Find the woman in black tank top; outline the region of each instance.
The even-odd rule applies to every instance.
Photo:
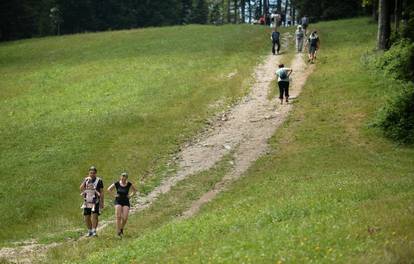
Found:
[[[135,187],[132,183],[128,181],[128,175],[125,171],[121,175],[120,180],[116,182],[109,186],[108,191],[113,194],[114,199],[116,222],[117,233],[120,238],[123,234],[123,230],[128,218],[129,211],[130,207],[130,203],[129,198],[133,196],[137,191]],[[116,193],[111,192],[115,189]],[[130,189],[133,191],[130,193]]]

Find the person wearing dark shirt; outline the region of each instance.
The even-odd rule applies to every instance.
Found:
[[[318,34],[317,36],[317,31],[313,31],[310,35],[307,41],[306,46],[310,47],[309,48],[308,57],[308,62],[313,63],[315,63],[314,62],[316,58],[316,53],[318,49],[319,51],[320,45],[320,40]]]
[[[280,46],[280,33],[276,30],[278,29],[274,29],[274,31],[273,31],[271,36],[272,44],[272,54],[275,55],[277,51],[277,54],[279,54]],[[275,48],[276,44],[277,46],[277,50]]]
[[[124,228],[128,219],[128,216],[130,208],[130,203],[129,199],[138,191],[133,184],[128,180],[128,174],[125,172],[123,172],[120,177],[120,181],[114,182],[110,187],[109,185],[108,191],[113,194],[114,198],[115,211],[116,223],[117,235],[122,237]],[[115,189],[115,193],[111,192]],[[129,191],[132,190],[132,192]]]
[[[85,222],[88,229],[88,236],[97,236],[96,230],[98,225],[98,219],[100,212],[104,206],[104,196],[103,189],[104,187],[102,179],[99,177],[97,177],[97,168],[93,166],[89,168],[88,176],[83,180],[80,186],[81,192],[84,192],[88,186],[93,185],[93,187],[99,195],[98,194],[99,198],[92,210],[92,208],[84,207],[83,212]]]

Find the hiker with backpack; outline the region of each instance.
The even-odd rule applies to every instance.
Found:
[[[304,40],[304,32],[301,25],[298,25],[297,30],[295,32],[296,42],[296,46],[297,52],[302,52]]]
[[[309,46],[308,58],[308,62],[313,63],[315,63],[314,62],[316,58],[316,54],[317,50],[319,50],[320,46],[320,42],[318,34],[317,36],[317,31],[313,31],[310,35],[306,43],[306,46]]]
[[[104,205],[103,180],[99,177],[97,177],[97,167],[93,166],[89,168],[88,175],[83,181],[80,186],[80,190],[84,198],[84,203],[82,207],[83,210],[84,220],[88,229],[88,236],[97,236],[96,230],[98,225],[98,218],[102,209],[103,209]]]
[[[280,34],[277,30],[277,28],[275,28],[271,35],[272,47],[272,54],[275,55],[277,51],[277,55],[278,53],[279,55],[280,45]],[[277,50],[275,48],[276,44],[277,46]]]
[[[109,186],[108,191],[113,195],[114,199],[117,235],[121,238],[124,234],[124,228],[128,219],[128,216],[130,208],[130,198],[138,191],[135,187],[128,179],[128,173],[124,172],[120,175],[120,179]],[[115,193],[111,192],[115,189]],[[132,192],[129,191],[132,189]]]
[[[279,98],[282,105],[283,103],[283,102],[284,97],[287,104],[289,101],[289,77],[291,74],[293,70],[290,68],[286,68],[285,69],[284,64],[279,64],[279,68],[276,72],[277,78],[278,76],[279,95]]]

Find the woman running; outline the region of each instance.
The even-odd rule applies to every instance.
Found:
[[[124,228],[128,219],[128,216],[130,208],[130,203],[129,199],[138,191],[133,184],[127,180],[129,175],[125,172],[123,172],[120,177],[120,180],[114,183],[109,186],[108,191],[113,195],[115,208],[116,224],[117,235],[122,237]],[[111,192],[114,189],[116,189],[116,193]],[[131,188],[133,192],[129,193]]]

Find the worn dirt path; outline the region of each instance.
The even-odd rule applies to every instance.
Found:
[[[277,128],[286,118],[293,104],[280,105],[279,100],[267,100],[271,82],[275,77],[274,72],[281,57],[269,55],[265,58],[264,63],[258,66],[255,71],[255,82],[249,95],[218,119],[206,133],[200,135],[183,149],[178,155],[178,170],[176,174],[166,179],[150,193],[144,197],[138,197],[134,205],[131,209],[132,214],[148,208],[161,194],[166,193],[175,185],[189,176],[211,168],[227,154],[234,152],[234,162],[232,170],[219,182],[215,185],[213,189],[206,193],[190,207],[187,211],[183,212],[182,217],[187,219],[197,213],[201,206],[214,198],[218,193],[222,191],[233,181],[240,177],[256,159],[266,152],[268,139],[274,134]],[[47,250],[62,243],[56,243],[45,245],[39,244],[36,241],[11,248],[1,248],[0,253],[0,260],[5,259],[12,262],[23,263],[30,263],[33,257],[44,255]],[[292,100],[298,96],[307,78],[314,68],[305,64],[301,54],[297,54],[291,66],[293,70],[290,93]],[[101,221],[98,231],[108,226],[114,221]]]
[[[224,127],[222,131],[218,131],[213,135],[204,139],[201,143],[189,149],[184,153],[192,157],[200,157],[204,159],[211,157],[223,156],[223,151],[218,144],[226,144],[235,149],[234,160],[234,165],[231,171],[223,177],[223,179],[215,185],[213,189],[203,195],[200,199],[193,203],[189,209],[182,214],[184,218],[190,217],[197,213],[202,205],[213,199],[218,193],[222,191],[233,181],[239,178],[249,168],[252,163],[265,153],[268,146],[268,140],[275,132],[279,125],[283,123],[292,107],[291,104],[280,105],[273,100],[272,101],[266,100],[270,82],[274,79],[274,72],[278,63],[278,57],[273,56],[269,56],[264,63],[256,71],[256,80],[258,80],[253,87],[247,101],[235,107],[231,112],[229,116],[230,120]],[[293,70],[290,91],[291,98],[296,98],[299,94],[307,78],[313,69],[313,66],[309,67],[305,64],[301,55],[297,54],[294,59],[291,66]],[[207,149],[201,150],[204,145],[211,146]]]

